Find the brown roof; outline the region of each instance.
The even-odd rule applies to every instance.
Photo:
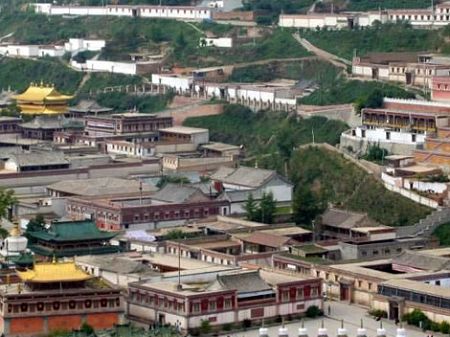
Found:
[[[360,57],[361,63],[387,64],[394,62],[403,62],[412,63],[417,62],[420,53],[416,52],[376,52],[370,53],[362,57]]]
[[[366,227],[372,225],[374,222],[368,219],[367,215],[362,213],[357,213],[344,210],[334,209],[328,209],[322,216],[322,223],[326,225],[349,229],[356,227]]]
[[[296,243],[296,241],[284,236],[275,235],[259,232],[255,232],[250,235],[244,238],[241,238],[242,241],[246,242],[274,248],[278,248],[280,247],[288,244],[292,244]]]

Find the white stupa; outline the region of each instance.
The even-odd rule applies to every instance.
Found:
[[[10,231],[10,235],[1,242],[0,249],[0,255],[5,258],[19,256],[26,251],[28,242],[27,238],[21,235],[21,231],[18,223],[14,223],[14,227]]]

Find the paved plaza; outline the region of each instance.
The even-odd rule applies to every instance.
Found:
[[[376,337],[376,330],[381,324],[367,314],[367,309],[338,302],[324,302],[325,313],[328,314],[328,307],[330,304],[330,315],[317,319],[305,319],[304,323],[310,337],[315,337],[319,328],[323,321],[324,327],[328,329],[328,336],[333,337],[337,336],[337,331],[341,324],[341,320],[345,321],[343,326],[347,329],[349,337],[356,337],[356,332],[360,325],[361,319],[363,320],[364,328],[366,328],[368,337]],[[426,337],[429,333],[423,332],[414,327],[404,326],[406,330],[406,337]],[[397,327],[393,321],[383,320],[383,326],[387,332],[387,337],[395,337]],[[242,332],[222,335],[222,336],[239,337],[258,337],[258,328]],[[292,323],[286,323],[289,333],[289,337],[296,337],[298,333],[298,329],[301,325],[300,321]],[[268,327],[269,333],[269,337],[277,337],[279,325]],[[441,337],[444,335],[437,333],[430,333],[435,337]]]

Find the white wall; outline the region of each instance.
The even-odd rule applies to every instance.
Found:
[[[82,71],[95,72],[104,72],[117,73],[129,75],[137,75],[137,65],[134,63],[119,62],[96,60],[87,60],[86,63],[78,63],[72,59],[71,66],[78,70]]]
[[[193,80],[192,76],[179,76],[159,74],[152,74],[152,83],[154,84],[161,85],[165,85],[175,90],[180,93],[185,92],[190,90]]]
[[[207,42],[206,43],[206,46],[213,46],[223,48],[232,48],[233,46],[233,39],[231,38],[201,38],[199,42],[199,46],[202,47],[203,47],[203,41]]]
[[[425,140],[426,134],[416,134],[416,140],[414,143],[412,140],[412,133],[406,132],[400,132],[390,131],[390,139],[388,140],[386,136],[386,130],[381,128],[370,129],[362,129],[360,126],[355,129],[357,137],[367,139],[365,140],[376,142],[381,141],[390,143],[409,144],[423,144]],[[363,130],[365,131],[365,137],[362,137]]]

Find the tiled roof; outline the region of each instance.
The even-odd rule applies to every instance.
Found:
[[[255,232],[246,237],[240,239],[246,242],[274,248],[278,248],[282,246],[286,245],[290,243],[295,243],[295,240],[293,240],[288,237],[259,232]]]
[[[259,274],[259,271],[246,271],[244,272],[240,271],[236,273],[217,275],[217,280],[207,289],[213,290],[217,290],[221,289],[228,290],[237,290],[238,294],[241,293],[259,292],[264,291],[272,292],[273,291],[272,287],[263,280]]]
[[[245,167],[240,167],[236,169],[222,167],[212,175],[211,179],[220,181],[223,183],[233,184],[238,185],[256,188],[259,187],[276,175],[276,171],[255,168]]]

